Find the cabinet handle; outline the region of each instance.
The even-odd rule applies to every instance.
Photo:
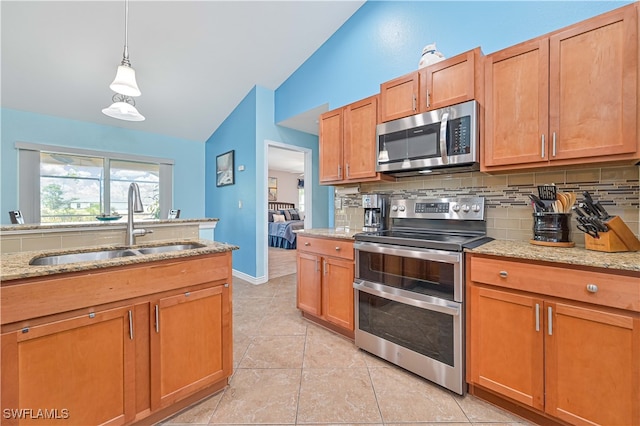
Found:
[[[430,106],[430,93],[429,89],[427,89],[426,94],[426,107],[429,108]]]
[[[337,246],[335,248],[336,251],[340,251],[341,249],[341,247]]]
[[[555,157],[556,155],[556,132],[553,132],[552,137],[552,156]]]
[[[537,332],[541,331],[540,330],[540,306],[537,302],[535,305],[535,327]]]
[[[587,284],[586,288],[588,292],[593,293],[597,293],[598,289],[598,286],[595,284]]]
[[[342,179],[342,169],[341,165],[338,165],[338,178],[341,179]]]
[[[156,333],[159,333],[159,305],[156,304],[155,307],[155,325]]]
[[[229,288],[229,283],[225,283],[224,286],[225,288]]]
[[[543,133],[541,136],[541,158],[545,158],[545,136]]]
[[[325,259],[323,262],[323,272],[325,276],[327,273],[327,263]]]
[[[319,267],[318,258],[316,258],[315,261],[315,272],[319,272]]]
[[[416,111],[416,96],[414,93],[412,96],[412,110],[415,111]]]
[[[129,335],[131,340],[135,339],[134,338],[133,321],[133,314],[132,310],[129,310],[128,312],[129,326]]]
[[[304,244],[305,246],[309,246],[312,244],[309,242],[305,242]]]
[[[506,271],[500,271],[499,274],[499,276],[503,278],[507,278],[508,276],[508,272]]]
[[[350,167],[348,162],[346,165],[346,178],[349,178],[350,176]]]
[[[552,320],[553,316],[552,307],[548,307],[548,335],[551,336],[552,334],[553,325],[552,324]]]

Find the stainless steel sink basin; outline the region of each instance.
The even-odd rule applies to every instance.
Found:
[[[127,249],[113,249],[89,252],[75,253],[52,255],[34,258],[28,263],[31,265],[56,265],[80,262],[105,260],[110,259],[123,257],[143,255],[163,253],[186,250],[195,249],[205,247],[205,245],[196,243],[189,243],[185,244],[171,244],[151,247],[147,247]]]
[[[103,260],[138,255],[137,251],[128,249],[116,249],[114,250],[107,250],[91,252],[75,253],[55,255],[34,258],[28,263],[31,265],[55,265],[73,263],[79,262]]]
[[[161,253],[194,249],[205,247],[206,246],[202,244],[191,243],[189,244],[176,244],[160,246],[152,247],[147,247],[139,248],[136,250],[143,254],[152,254]]]

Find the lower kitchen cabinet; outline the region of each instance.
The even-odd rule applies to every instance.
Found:
[[[135,355],[134,344],[133,311],[130,306],[92,313],[2,334],[2,409],[32,409],[7,417],[4,411],[3,424],[48,424],[91,425],[120,425],[131,421],[135,417],[134,378]],[[49,411],[39,413],[39,409]]]
[[[352,338],[354,333],[354,292],[353,288],[354,270],[354,263],[353,242],[347,240],[305,236],[298,234],[297,268],[297,306],[307,318],[317,321],[340,333]]]
[[[56,424],[83,425],[122,425],[140,422],[153,423],[224,387],[232,369],[231,252],[225,252],[185,258],[151,262],[82,273],[61,274],[15,281],[4,287],[1,294],[3,317],[1,341],[2,345],[1,387],[3,415],[0,419],[1,425]],[[42,303],[53,294],[59,297],[59,303]],[[22,311],[13,306],[20,301]],[[130,297],[121,299],[124,293]]]
[[[531,407],[533,412],[571,424],[640,425],[640,308],[640,281],[637,276],[575,270],[565,268],[471,256],[468,286],[468,379],[472,390],[477,387],[523,406]],[[615,286],[623,286],[627,294],[620,295]],[[575,292],[574,300],[565,298],[567,293]],[[588,304],[580,300],[590,299]],[[562,298],[555,293],[563,292]]]
[[[231,375],[231,312],[229,304],[229,283],[202,290],[177,294],[159,299],[154,305],[154,322],[151,334],[151,386],[152,409],[165,407],[200,389]]]

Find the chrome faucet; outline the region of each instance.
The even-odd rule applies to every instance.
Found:
[[[135,183],[131,183],[128,192],[128,207],[127,230],[126,245],[131,246],[135,245],[135,236],[143,236],[149,233],[153,233],[153,230],[138,229],[134,229],[133,214],[134,212],[139,213],[143,212],[144,210],[140,195],[139,186]]]

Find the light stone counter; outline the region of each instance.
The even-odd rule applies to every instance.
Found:
[[[476,254],[483,254],[530,260],[563,263],[591,267],[622,270],[640,272],[640,252],[630,252],[610,253],[595,251],[577,247],[569,248],[562,248],[533,245],[527,242],[499,240],[495,240],[473,249],[469,249],[465,251]]]
[[[38,232],[57,232],[67,230],[72,231],[76,231],[80,229],[90,228],[97,229],[126,228],[128,218],[124,215],[121,219],[113,221],[100,221],[53,223],[48,223],[13,225],[6,225],[0,226],[0,233],[7,235],[18,233],[25,233],[29,231]],[[159,219],[135,220],[134,227],[144,227],[145,225],[154,226],[170,225],[172,226],[184,224],[195,224],[213,222],[218,222],[219,218],[200,218],[196,219]]]
[[[54,250],[47,250],[7,253],[0,254],[0,280],[2,285],[10,285],[9,281],[24,278],[52,275],[62,273],[83,271],[135,264],[169,259],[190,257],[207,254],[225,252],[239,249],[238,246],[206,240],[193,240],[183,241],[164,241],[157,243],[125,247],[121,245],[105,245],[80,249]],[[81,262],[57,265],[46,265],[40,266],[28,265],[32,258],[55,254],[64,254],[128,248],[132,249],[174,244],[187,244],[189,243],[199,243],[205,247],[178,251],[124,257],[102,260]]]
[[[303,235],[324,237],[329,238],[344,239],[348,239],[353,240],[355,234],[362,232],[362,230],[360,229],[347,228],[343,227],[339,227],[337,228],[316,228],[306,229],[294,231],[298,234]]]

